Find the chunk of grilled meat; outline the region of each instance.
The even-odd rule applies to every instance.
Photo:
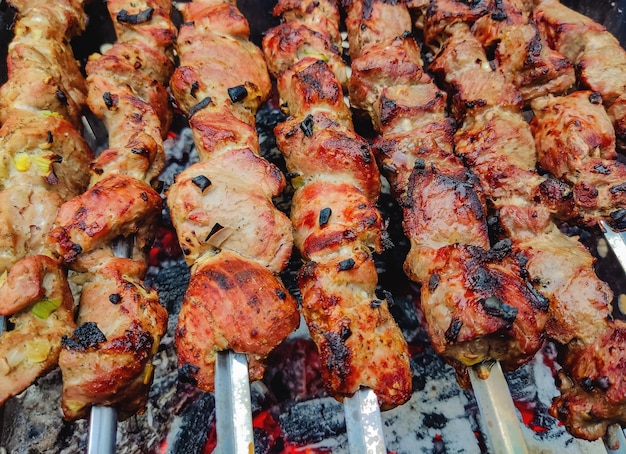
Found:
[[[7,62],[8,81],[0,88],[0,125],[9,119],[14,108],[55,113],[69,120],[76,128],[80,128],[81,122],[80,117],[86,94],[86,86],[78,64],[74,59],[70,39],[84,30],[88,19],[83,9],[83,2],[79,0],[63,0],[53,3],[42,0],[14,0],[9,2],[17,11],[17,20],[14,27],[14,37],[9,47]]]
[[[563,5],[557,0],[541,0],[532,12],[541,32],[550,46],[568,58],[577,68],[579,86],[600,94],[603,102],[613,122],[619,144],[624,148],[626,140],[626,83],[626,52],[621,46],[618,40],[601,25],[589,18]]]
[[[118,237],[134,237],[137,252],[145,251],[150,245],[154,235],[152,227],[161,214],[162,202],[160,195],[144,182],[128,176],[119,174],[111,174],[92,186],[84,193],[63,204],[59,210],[54,225],[49,234],[51,246],[67,265],[81,271],[86,271],[86,267],[81,264],[80,256],[95,250]]]
[[[117,40],[104,55],[93,54],[86,65],[87,79],[89,90],[88,103],[92,112],[103,121],[110,134],[108,147],[92,164],[92,185],[105,173],[120,172],[149,183],[156,178],[163,168],[165,159],[162,140],[168,132],[172,117],[166,86],[174,68],[172,55],[176,29],[170,18],[171,3],[160,0],[134,2],[115,0],[106,3],[116,31]]]
[[[262,46],[269,71],[273,75],[277,75],[285,71],[294,63],[306,57],[311,57],[323,60],[331,67],[334,75],[344,87],[348,81],[347,67],[342,58],[338,28],[339,14],[337,6],[331,1],[313,1],[309,0],[299,1],[278,1],[273,11],[274,15],[282,17],[284,23],[268,30],[264,37]]]
[[[13,328],[0,336],[0,406],[9,398],[18,394],[28,387],[35,379],[56,367],[61,349],[61,337],[74,330],[74,300],[66,279],[65,270],[49,257],[41,255],[31,255],[17,262],[7,275],[3,275],[3,281],[0,287],[0,315],[8,316]]]
[[[412,244],[405,262],[405,270],[411,279],[421,284],[421,302],[434,348],[456,368],[461,379],[466,373],[465,367],[493,359],[501,360],[506,368],[515,368],[532,357],[541,344],[546,316],[546,303],[523,278],[524,270],[506,242],[491,250],[487,231],[485,199],[477,180],[453,153],[454,122],[446,116],[447,95],[440,91],[424,71],[419,50],[413,37],[403,32],[411,23],[406,6],[379,1],[367,3],[367,13],[363,2],[349,2],[347,20],[350,39],[365,43],[359,55],[352,55],[352,75],[349,86],[352,103],[368,111],[379,135],[374,146],[382,168],[390,180],[393,193],[404,208],[404,231]],[[382,31],[374,36],[374,30]]]
[[[578,91],[567,96],[539,98],[532,105],[535,116],[530,124],[535,138],[539,163],[543,169],[564,180],[572,186],[574,200],[583,225],[596,225],[600,218],[610,222],[615,218],[619,221],[622,211],[626,208],[626,165],[617,159],[615,131],[598,95],[589,91]],[[616,227],[624,229],[626,225],[621,225],[617,222]]]
[[[194,165],[177,176],[175,185],[170,188],[168,198],[177,202],[170,205],[171,219],[179,237],[187,263],[191,265],[207,253],[213,254],[223,250],[233,251],[244,257],[258,262],[276,274],[284,269],[291,255],[292,243],[291,225],[287,217],[276,209],[272,203],[271,197],[279,194],[284,187],[284,178],[278,169],[265,160],[245,148]],[[246,182],[239,178],[243,169],[248,169]]]
[[[167,311],[160,305],[157,293],[145,287],[142,281],[146,265],[130,259],[109,257],[102,260],[94,272],[87,272],[82,290],[76,329],[63,337],[62,344],[63,348],[59,360],[63,378],[62,406],[65,418],[69,420],[86,417],[92,405],[113,405],[118,409],[121,420],[144,410],[147,401],[148,391],[152,381],[152,358],[156,352],[167,324]]]
[[[206,253],[192,265],[191,279],[183,301],[176,332],[176,343],[181,379],[190,382],[204,390],[214,391],[215,360],[217,352],[229,349],[247,353],[250,381],[261,379],[265,369],[264,360],[273,349],[284,340],[286,333],[290,333],[299,322],[299,314],[294,308],[294,300],[282,284],[261,264],[243,257],[237,252],[225,249],[216,254]]]
[[[378,278],[371,254],[383,248],[382,219],[375,205],[380,189],[380,179],[374,158],[367,143],[354,132],[350,112],[344,101],[342,89],[344,70],[331,60],[316,58],[327,54],[323,43],[310,41],[311,50],[303,53],[279,44],[283,38],[312,34],[327,37],[337,35],[337,29],[319,30],[324,26],[333,26],[331,22],[320,19],[327,14],[335,18],[337,13],[324,13],[337,8],[333,1],[299,2],[297,8],[291,1],[279,1],[276,11],[282,13],[285,23],[267,33],[262,43],[268,63],[276,59],[282,62],[280,66],[269,65],[277,84],[283,107],[290,115],[289,119],[275,128],[278,146],[286,160],[288,170],[298,175],[297,188],[293,197],[291,217],[295,230],[295,243],[306,261],[299,275],[303,314],[323,361],[322,376],[328,393],[339,400],[352,395],[361,387],[369,387],[375,392],[383,410],[406,402],[412,391],[406,342],[390,314],[387,300],[379,298],[375,292]],[[303,10],[307,11],[307,19],[300,18]],[[316,23],[315,30],[308,29],[310,23]]]
[[[616,320],[607,323],[606,329],[598,332],[592,343],[578,342],[571,342],[560,361],[564,369],[559,372],[557,381],[561,394],[555,398],[550,411],[552,415],[560,420],[573,435],[584,439],[593,440],[603,437],[614,423],[622,424],[626,418],[626,405],[624,398],[626,391],[626,382],[623,371],[623,366],[626,359],[626,324],[622,321]]]
[[[176,345],[181,376],[206,391],[214,391],[216,352],[229,349],[247,354],[251,381],[262,377],[266,355],[298,326],[299,318],[296,301],[286,290],[278,276],[287,264],[292,251],[293,235],[289,219],[272,205],[272,197],[283,191],[285,180],[279,169],[259,156],[260,150],[254,125],[257,108],[269,97],[272,87],[262,53],[249,39],[249,25],[233,1],[197,0],[181,7],[184,22],[179,34],[177,52],[181,61],[170,82],[171,91],[180,109],[187,115],[201,160],[177,176],[168,193],[168,204],[181,247],[191,268],[191,279],[183,303],[176,332]]]
[[[529,13],[522,0],[503,0],[495,2],[489,13],[477,19],[472,28],[473,33],[485,47],[495,46],[495,61],[508,81],[518,89],[525,102],[540,96],[552,93],[562,93],[574,86],[576,79],[572,63],[562,55],[549,47],[540,34],[536,23],[529,19]]]

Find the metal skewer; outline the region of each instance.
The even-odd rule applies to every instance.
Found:
[[[529,452],[521,430],[520,422],[516,412],[510,392],[499,362],[495,361],[490,364],[481,364],[468,369],[471,382],[478,405],[480,414],[483,420],[483,424],[494,453],[520,454]]]
[[[371,389],[361,389],[352,396],[344,399],[344,409],[347,433],[350,450],[350,452],[368,454],[383,454],[387,453],[384,438],[381,414],[376,395]]]
[[[254,453],[254,441],[252,421],[248,366],[246,355],[229,350],[217,353],[215,377],[216,421],[217,441],[216,452],[224,454],[235,453]]]

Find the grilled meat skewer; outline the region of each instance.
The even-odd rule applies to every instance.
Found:
[[[382,408],[391,408],[406,401],[410,395],[411,384],[407,345],[388,309],[388,300],[376,296],[377,275],[372,253],[381,251],[383,246],[382,219],[375,205],[380,189],[379,173],[367,142],[354,132],[350,111],[344,101],[341,83],[344,73],[331,59],[320,59],[337,33],[335,23],[339,13],[334,1],[302,2],[279,1],[273,12],[283,17],[285,22],[267,33],[263,41],[266,60],[284,62],[281,67],[268,66],[277,80],[278,91],[284,108],[291,117],[275,128],[278,146],[286,160],[288,170],[297,176],[299,182],[292,201],[291,219],[295,229],[295,243],[306,261],[299,274],[303,311],[310,333],[319,350],[323,363],[322,376],[328,393],[339,400],[352,395],[362,387],[369,387],[374,391]],[[310,23],[316,24],[314,30],[308,29],[319,38],[308,52],[297,51],[283,43],[296,42]],[[305,9],[308,15],[305,20],[300,13]]]
[[[61,1],[53,5],[46,1],[24,0],[11,2],[17,13],[13,39],[8,50],[8,80],[0,89],[0,152],[2,156],[0,167],[0,244],[2,248],[0,263],[0,315],[7,316],[12,327],[0,336],[0,404],[27,388],[36,378],[55,367],[60,353],[62,336],[71,333],[74,328],[74,301],[67,280],[65,269],[54,259],[45,238],[62,203],[81,192],[87,185],[89,176],[86,167],[92,157],[91,151],[76,128],[80,125],[79,117],[86,95],[85,83],[71,51],[70,40],[85,29],[86,17],[80,1]]]
[[[191,270],[191,279],[182,305],[176,332],[176,346],[181,376],[204,391],[214,391],[216,352],[230,349],[248,355],[250,381],[261,378],[265,367],[263,361],[270,351],[297,327],[299,320],[297,305],[278,277],[288,262],[292,248],[292,231],[288,218],[274,207],[271,198],[279,194],[285,186],[285,180],[279,169],[262,158],[254,125],[256,109],[270,96],[271,85],[262,54],[248,39],[250,31],[247,21],[237,8],[234,1],[198,0],[182,5],[181,11],[185,22],[181,28],[177,47],[180,63],[170,82],[171,91],[180,109],[187,115],[201,160],[178,175],[168,194],[168,204],[181,247]]]
[[[76,330],[63,338],[63,348],[59,361],[63,376],[62,408],[67,420],[85,418],[92,406],[104,405],[118,408],[120,420],[144,410],[152,377],[151,362],[166,328],[167,311],[160,305],[156,291],[145,286],[143,279],[147,268],[146,253],[154,234],[152,228],[161,215],[162,198],[149,184],[160,172],[164,162],[163,141],[172,119],[165,86],[173,69],[172,52],[176,30],[170,19],[171,3],[162,1],[130,2],[114,0],[106,3],[115,27],[118,39],[106,53],[92,55],[87,64],[88,104],[93,113],[102,120],[109,133],[109,146],[90,164],[91,182],[85,193],[65,203],[58,212],[49,240],[56,253],[66,266],[82,273],[82,289]],[[114,242],[121,238],[134,238],[134,247],[129,258],[117,258],[114,252]]]
[[[599,337],[610,344],[612,353],[621,357],[620,349],[616,349],[610,333],[615,330],[619,331],[621,323],[610,321],[612,293],[609,287],[595,275],[593,257],[576,238],[565,236],[557,227],[558,218],[578,218],[578,208],[568,187],[550,177],[542,177],[528,186],[529,179],[521,176],[535,174],[536,154],[534,139],[517,103],[495,102],[502,93],[513,93],[513,88],[498,71],[482,65],[488,60],[484,51],[460,16],[448,23],[446,30],[447,38],[431,67],[453,93],[458,112],[463,112],[463,122],[456,135],[456,154],[462,156],[465,162],[480,179],[486,194],[497,211],[502,232],[512,240],[514,248],[527,263],[528,274],[538,291],[550,300],[546,335],[565,345],[566,351],[565,369],[573,368],[576,379],[582,380],[581,371],[591,372],[583,364],[574,366],[574,355],[593,357],[589,349],[596,348]],[[575,389],[555,400],[552,412],[563,420],[574,435],[588,439],[595,439],[604,435],[608,426],[621,417],[620,379],[609,379],[610,385],[605,386],[603,406],[596,404],[602,399],[593,394],[585,401]],[[599,373],[609,373],[612,362],[594,362]],[[486,74],[492,73],[487,86],[474,83]],[[581,413],[568,411],[568,405],[574,403]],[[429,29],[428,17],[424,25]],[[462,49],[463,60],[458,58]]]
[[[488,360],[499,360],[510,370],[529,360],[541,345],[546,317],[545,302],[523,278],[524,269],[506,242],[490,246],[486,216],[485,197],[476,179],[453,153],[454,122],[446,116],[446,94],[438,89],[425,72],[416,42],[407,30],[411,27],[409,11],[405,6],[376,2],[367,3],[354,1],[348,4],[347,23],[350,43],[359,43],[351,51],[353,71],[349,86],[353,105],[369,112],[379,136],[374,145],[381,167],[390,180],[392,191],[404,210],[404,229],[411,243],[411,249],[405,261],[405,270],[411,279],[421,284],[421,302],[433,347],[453,365],[461,378],[466,378],[466,367]]]

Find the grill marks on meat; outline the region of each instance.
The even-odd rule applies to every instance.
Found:
[[[523,278],[525,270],[507,242],[490,248],[486,217],[485,198],[478,181],[454,154],[454,121],[446,116],[447,97],[424,71],[418,47],[413,37],[403,32],[411,27],[410,16],[406,6],[379,1],[367,3],[369,14],[365,14],[365,2],[353,1],[348,6],[347,24],[351,42],[363,43],[358,54],[352,53],[353,70],[349,85],[352,103],[368,111],[379,135],[374,146],[382,168],[390,180],[392,190],[404,210],[404,230],[412,245],[404,266],[410,278],[422,285],[421,301],[433,347],[456,368],[460,376],[465,375],[465,367],[493,359],[502,361],[505,367],[514,368],[530,359],[541,345],[546,317],[546,303]],[[460,92],[470,95],[472,83],[478,85],[485,99],[516,105],[521,101],[513,90],[497,91],[493,81],[486,77],[476,77],[458,82]],[[457,111],[457,115],[486,101],[478,98],[462,100],[460,94],[452,103],[465,106]],[[446,48],[455,55],[454,65],[461,66],[467,57],[463,48],[455,52],[451,46]],[[371,24],[372,18],[379,23]]]
[[[71,50],[70,40],[84,29],[86,17],[79,2],[63,1],[54,3],[23,0],[10,3],[17,11],[15,34],[8,51],[8,80],[0,89],[0,220],[0,244],[2,251],[0,262],[0,314],[7,316],[12,325],[11,329],[0,336],[0,405],[26,388],[38,377],[56,366],[61,348],[61,337],[74,329],[74,302],[66,278],[66,272],[54,259],[45,239],[61,204],[84,189],[88,181],[88,173],[79,168],[91,160],[91,151],[76,129],[80,124],[79,116],[86,96],[85,84]]]
[[[485,193],[498,212],[500,227],[526,265],[528,275],[536,289],[550,300],[546,334],[564,345],[564,367],[560,375],[563,394],[554,400],[551,413],[562,421],[573,435],[590,440],[601,438],[613,422],[624,421],[621,374],[615,364],[622,361],[622,348],[616,346],[624,323],[610,318],[612,293],[609,287],[594,274],[594,258],[576,238],[564,236],[555,223],[555,219],[568,218],[592,225],[599,218],[619,209],[622,183],[612,175],[620,175],[622,165],[615,159],[614,136],[609,118],[598,104],[599,96],[585,91],[558,98],[550,95],[531,101],[536,116],[529,127],[522,118],[519,106],[486,103],[467,109],[463,124],[457,133],[456,154],[460,155],[481,180]],[[473,37],[467,25],[458,23],[445,29],[450,37],[436,58],[433,66],[448,86],[459,94],[453,102],[471,99],[484,91],[465,82],[482,70],[470,61],[487,61],[476,44],[475,56],[465,55],[466,65],[459,65],[451,43],[457,42],[467,50]],[[533,13],[542,27],[549,23],[565,27],[566,10],[548,0]],[[533,169],[537,158],[540,165],[564,181],[560,183],[550,177],[537,177]],[[501,76],[500,88],[494,87],[494,93],[506,91],[511,83]],[[568,58],[572,57],[566,46],[555,47]],[[556,36],[547,34],[552,44]],[[582,71],[578,82],[585,80]],[[596,73],[603,70],[595,66]]]
[[[591,102],[594,98],[594,93],[589,91],[578,91],[567,96],[539,98],[532,103],[535,116],[531,124],[536,143],[539,163],[541,167],[572,186],[574,201],[583,224],[595,225],[600,218],[611,222],[614,212],[619,219],[619,211],[626,207],[626,195],[623,190],[626,179],[626,166],[619,161],[615,146],[615,132],[609,117],[601,104]],[[618,224],[618,228],[626,227]]]
[[[119,419],[126,419],[145,407],[149,387],[152,381],[152,369],[151,360],[158,348],[160,339],[166,328],[167,314],[160,306],[157,293],[145,287],[142,281],[147,266],[135,260],[104,256],[96,271],[88,273],[82,291],[77,322],[78,327],[73,333],[63,337],[63,350],[59,361],[63,374],[62,408],[66,418],[76,419],[87,417],[91,405],[114,406],[119,410]],[[88,339],[80,336],[90,326],[91,333]]]
[[[371,253],[382,251],[382,218],[375,205],[380,189],[380,180],[374,157],[367,142],[354,132],[350,112],[343,99],[344,67],[326,54],[328,44],[336,40],[338,12],[334,1],[305,2],[280,1],[273,12],[282,16],[284,23],[268,32],[262,42],[267,62],[280,61],[280,65],[268,67],[275,77],[282,104],[291,117],[275,128],[278,146],[285,158],[289,172],[297,176],[290,218],[295,228],[295,243],[306,261],[299,274],[303,313],[311,335],[319,350],[323,366],[322,375],[327,392],[339,400],[352,395],[362,387],[369,387],[375,392],[383,409],[402,404],[411,396],[411,381],[407,345],[389,311],[387,300],[378,298],[375,293],[378,277]],[[308,41],[309,48],[283,45],[313,34],[320,39]]]
[[[577,67],[578,85],[600,94],[603,102],[613,123],[618,141],[623,148],[626,134],[626,96],[624,92],[626,85],[626,52],[621,46],[618,40],[601,25],[561,4],[555,0],[542,0],[534,10],[533,14],[541,32],[550,46],[565,56]]]
[[[104,55],[92,54],[87,65],[88,104],[93,113],[102,120],[109,133],[109,147],[90,163],[91,181],[86,192],[68,201],[60,208],[48,239],[55,253],[66,266],[80,272],[83,285],[80,299],[77,330],[64,337],[59,363],[63,376],[62,409],[67,420],[85,418],[93,405],[115,406],[122,420],[144,410],[152,378],[151,360],[166,329],[167,311],[160,305],[156,291],[145,286],[142,280],[146,271],[145,254],[153,239],[153,225],[161,214],[162,198],[149,184],[160,172],[164,162],[163,139],[169,128],[171,118],[165,86],[173,69],[172,55],[175,27],[169,18],[171,5],[164,1],[128,2],[115,0],[106,3],[117,34],[117,41]],[[114,241],[131,237],[135,240],[128,258],[115,258]],[[86,339],[84,333],[93,334]]]
[[[271,200],[285,188],[285,179],[279,169],[259,156],[260,150],[254,125],[257,107],[270,96],[271,84],[261,52],[249,39],[249,23],[236,7],[234,1],[197,0],[182,6],[184,22],[177,41],[180,64],[170,82],[171,91],[178,105],[188,117],[201,161],[179,174],[169,190],[168,199],[172,221],[187,262],[191,267],[191,280],[183,302],[176,332],[176,346],[181,377],[206,391],[213,391],[216,355],[218,351],[231,349],[248,355],[250,381],[263,377],[265,357],[297,327],[299,320],[297,304],[277,276],[286,266],[292,250],[293,235],[289,219],[275,208]]]

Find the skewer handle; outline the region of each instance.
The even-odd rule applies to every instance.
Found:
[[[477,401],[479,409],[491,446],[492,452],[499,454],[524,454],[529,452],[522,433],[519,421],[506,380],[504,376],[499,362],[495,362],[486,379],[481,378],[475,368],[469,368],[469,374],[471,382]]]
[[[254,447],[248,367],[246,355],[230,351],[218,352],[216,364],[215,381],[217,445],[215,452],[224,454],[235,453],[254,453]]]
[[[111,407],[102,407],[98,406],[91,409],[90,420],[88,446],[88,454],[114,454],[116,449],[117,419],[117,413],[115,409]]]
[[[381,415],[376,395],[371,389],[363,389],[356,392],[354,396],[344,399],[344,409],[349,446],[352,453],[376,454],[386,454],[387,452],[384,439]]]

